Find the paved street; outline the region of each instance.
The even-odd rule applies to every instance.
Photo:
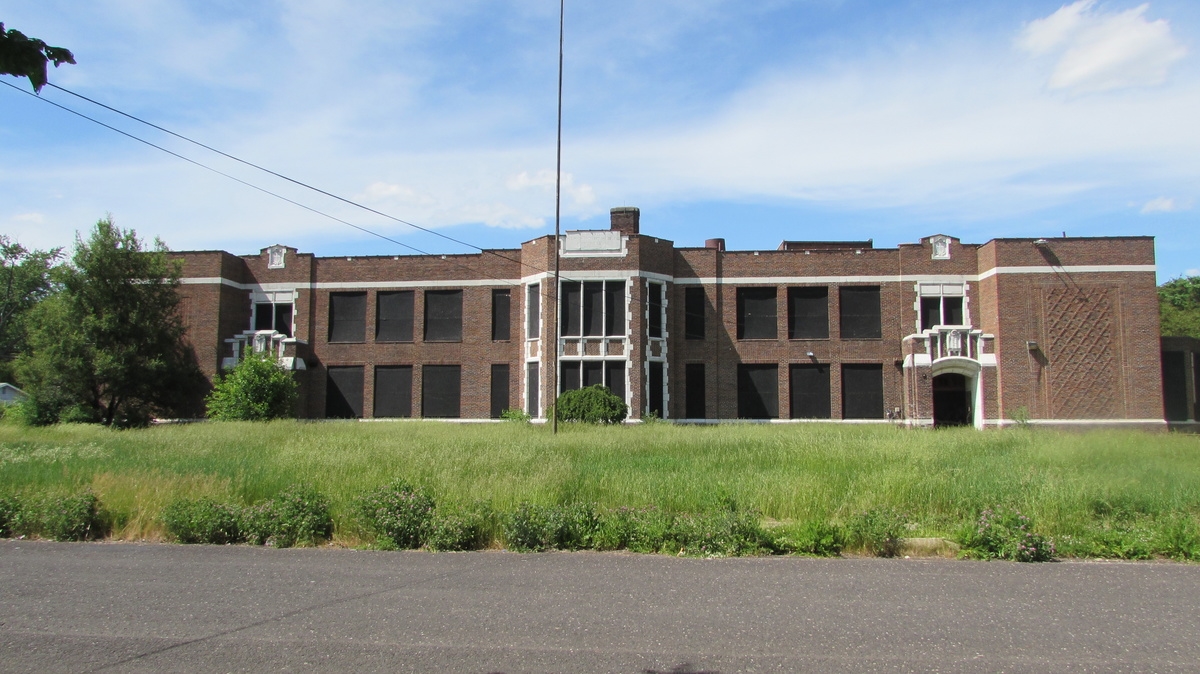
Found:
[[[1200,566],[1171,564],[1067,563],[1028,565],[931,560],[689,559],[621,554],[401,553],[193,546],[0,541],[0,669],[6,672],[179,671],[751,672],[768,671],[1195,671],[1200,669]]]

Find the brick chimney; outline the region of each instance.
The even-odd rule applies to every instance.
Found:
[[[635,235],[639,234],[640,219],[640,210],[636,207],[619,207],[610,209],[611,226],[611,230],[619,231],[626,235]]]
[[[705,248],[713,249],[724,252],[726,244],[724,238],[712,238],[705,240]]]

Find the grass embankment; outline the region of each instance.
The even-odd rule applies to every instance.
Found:
[[[1079,550],[1130,556],[1116,549],[1151,535],[1157,522],[1184,518],[1193,523],[1200,512],[1200,436],[1115,431],[1074,433],[1021,429],[980,432],[971,429],[925,432],[883,426],[779,425],[564,427],[556,437],[546,428],[517,424],[461,425],[426,422],[380,423],[324,423],[280,422],[268,424],[212,423],[116,432],[88,425],[35,428],[0,425],[0,495],[94,490],[112,519],[115,539],[162,538],[161,512],[173,499],[203,497],[247,505],[272,497],[289,485],[306,482],[330,498],[337,538],[352,543],[361,539],[352,504],[359,495],[401,477],[428,490],[442,504],[487,500],[499,512],[513,511],[523,501],[542,505],[592,503],[602,508],[654,506],[669,511],[701,513],[729,497],[775,520],[844,522],[867,509],[893,509],[905,514],[912,536],[949,536],[992,506],[1011,507],[1033,517],[1040,532],[1058,538],[1060,551],[1071,552],[1071,541],[1093,541]]]

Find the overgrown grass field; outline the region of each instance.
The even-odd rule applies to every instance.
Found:
[[[544,505],[593,504],[601,508],[654,506],[672,512],[704,512],[732,500],[773,520],[843,522],[861,512],[888,508],[903,513],[912,536],[948,536],[991,507],[1013,508],[1034,518],[1038,531],[1063,541],[1098,540],[1118,549],[1167,519],[1195,522],[1200,513],[1200,436],[1116,431],[1077,433],[1033,429],[912,431],[888,426],[831,424],[683,426],[664,424],[606,427],[566,425],[554,436],[549,428],[516,423],[464,425],[417,421],[388,423],[209,423],[117,431],[79,424],[36,429],[0,424],[0,495],[95,492],[110,517],[114,539],[163,539],[162,510],[175,499],[201,497],[247,505],[272,497],[292,484],[309,484],[330,499],[336,540],[353,546],[363,538],[352,504],[364,493],[399,478],[425,489],[439,502],[466,505],[487,500],[497,512],[513,511],[523,502]]]

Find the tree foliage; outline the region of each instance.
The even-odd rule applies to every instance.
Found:
[[[214,388],[206,400],[209,419],[232,421],[236,420],[257,421],[294,417],[297,397],[297,385],[291,373],[281,368],[269,353],[252,354],[248,355],[224,377],[218,375],[214,383]]]
[[[0,74],[6,74],[27,77],[37,92],[47,83],[47,64],[51,62],[57,67],[63,63],[76,64],[74,56],[67,48],[49,46],[40,39],[30,38],[15,29],[5,30],[4,24],[0,21]]]
[[[1189,276],[1171,280],[1159,287],[1161,334],[1165,336],[1185,336],[1200,338],[1200,276]]]
[[[565,392],[559,396],[555,408],[560,421],[576,421],[588,423],[620,423],[626,418],[628,410],[624,401],[610,391],[607,387],[598,384],[579,389]]]
[[[0,234],[0,379],[11,380],[13,375],[11,362],[24,346],[24,335],[23,324],[30,311],[52,292],[51,271],[60,254],[60,249],[45,251],[29,250]]]
[[[196,399],[202,380],[191,349],[183,341],[184,328],[178,312],[178,268],[167,259],[165,246],[157,239],[152,250],[144,250],[134,231],[119,229],[107,218],[98,222],[87,241],[78,236],[71,265],[61,268],[61,291],[40,303],[28,321],[27,346],[16,367],[29,395],[33,422],[52,423],[60,420],[96,422],[120,427],[144,425],[154,416],[174,416],[185,412],[189,402]]]

